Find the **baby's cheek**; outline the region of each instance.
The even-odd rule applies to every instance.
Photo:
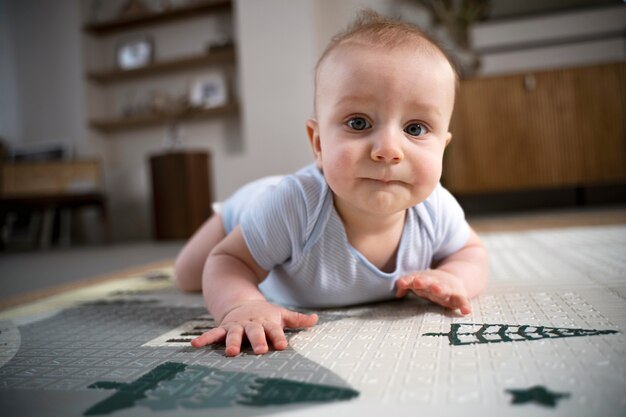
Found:
[[[422,159],[421,163],[417,165],[417,177],[420,178],[421,182],[425,185],[429,184],[433,186],[439,181],[442,173],[442,166],[441,161],[433,157],[423,158]]]
[[[337,152],[334,152],[331,158],[327,159],[327,171],[325,171],[325,175],[327,172],[331,176],[336,180],[341,180],[342,178],[349,177],[350,173],[353,169],[354,165],[354,156],[348,151],[337,150]]]
[[[336,154],[336,163],[340,166],[346,168],[348,168],[352,166],[354,162],[354,153],[351,149],[347,148],[343,149],[340,149]]]

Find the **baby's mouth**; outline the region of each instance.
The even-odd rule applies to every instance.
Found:
[[[386,178],[375,178],[365,177],[363,179],[384,185],[402,185],[406,183],[404,181]]]

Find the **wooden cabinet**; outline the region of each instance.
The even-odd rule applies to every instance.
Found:
[[[235,46],[230,43],[217,46],[196,48],[191,53],[174,51],[173,56],[161,57],[157,52],[161,45],[157,42],[152,44],[154,58],[145,65],[130,69],[120,69],[114,64],[116,49],[126,39],[143,35],[152,40],[156,32],[165,31],[162,41],[171,48],[178,31],[177,27],[183,28],[195,19],[225,16],[228,21],[232,19],[232,0],[198,0],[184,5],[157,12],[147,10],[107,21],[86,24],[83,29],[87,39],[86,53],[87,69],[85,76],[89,86],[88,100],[90,104],[89,127],[106,134],[110,134],[132,129],[163,125],[174,120],[178,122],[227,116],[238,113],[238,104],[234,97],[234,75],[224,76],[228,85],[229,101],[217,107],[203,108],[180,104],[181,98],[188,94],[192,76],[206,69],[224,69],[229,73],[233,73],[236,62]],[[163,93],[168,92],[171,105],[151,110],[149,95],[159,90],[158,77],[165,77]],[[119,104],[134,95],[143,96],[143,103],[139,106],[135,103]],[[187,35],[189,41],[198,42],[195,35]],[[179,89],[175,95],[169,94],[175,88]],[[178,40],[184,46],[189,42]],[[180,76],[185,80],[172,80]],[[139,112],[135,107],[144,107]]]
[[[210,154],[205,151],[185,151],[183,152],[167,152],[151,156],[150,161],[152,180],[152,186],[155,238],[160,239],[188,239],[212,213],[211,206],[212,197],[210,176]]]
[[[626,183],[626,62],[619,63],[462,81],[451,126],[453,139],[444,157],[443,182],[451,191],[461,195],[488,192],[516,191]]]

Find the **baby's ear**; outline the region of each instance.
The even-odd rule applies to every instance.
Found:
[[[321,146],[319,132],[319,126],[317,121],[313,119],[308,119],[306,123],[306,127],[313,155],[318,166],[321,167]]]

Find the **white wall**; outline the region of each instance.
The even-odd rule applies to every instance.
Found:
[[[339,32],[345,30],[355,17],[360,10],[367,8],[372,9],[382,14],[386,14],[392,13],[393,7],[393,1],[369,0],[343,0],[339,1],[333,0],[317,0],[315,3],[315,18],[317,50],[315,61],[320,56],[333,36]]]
[[[12,7],[13,3],[8,0],[0,0],[0,138],[12,143],[20,136],[19,130],[20,124],[18,108],[19,104],[19,97],[17,89],[17,84],[15,62],[15,53],[14,49],[15,41],[13,35],[13,25],[10,17],[13,13]]]
[[[76,29],[78,13],[74,0],[60,0],[53,2],[44,2],[33,0],[10,1],[5,0],[2,7],[5,12],[2,18],[7,20],[8,25],[2,25],[3,43],[8,39],[10,44],[0,48],[8,53],[8,59],[1,64],[0,85],[7,90],[7,95],[2,98],[3,120],[7,121],[6,136],[13,142],[55,141],[65,143],[70,150],[79,147],[85,137],[83,96],[79,34]]]
[[[305,122],[312,114],[313,90],[313,71],[316,51],[313,0],[238,0],[236,4],[240,83],[243,105],[242,118],[244,150],[237,158],[233,158],[220,173],[223,191],[219,197],[223,198],[243,183],[263,175],[288,173],[310,163],[312,159],[305,128]]]

